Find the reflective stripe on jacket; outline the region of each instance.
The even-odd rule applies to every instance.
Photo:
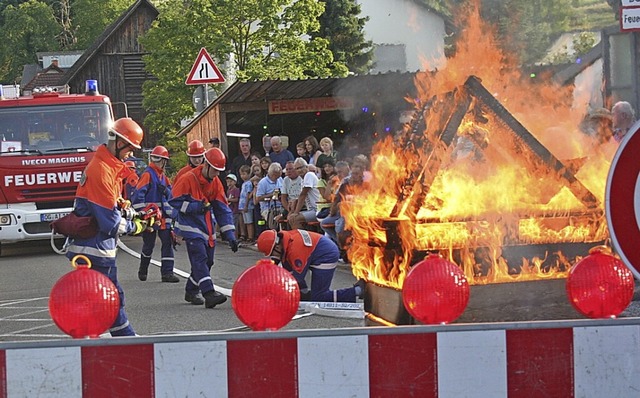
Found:
[[[77,254],[84,254],[88,256],[94,265],[114,266],[115,262],[117,239],[118,235],[131,232],[134,228],[133,223],[121,217],[121,213],[117,205],[117,200],[121,193],[122,180],[129,171],[123,163],[109,152],[105,145],[101,145],[84,171],[77,189],[74,207],[74,212],[79,216],[92,216],[96,218],[99,230],[96,236],[88,239],[76,239],[72,241],[68,249],[67,256],[70,260]]]
[[[202,174],[203,164],[186,173],[177,180],[173,188],[173,197],[169,202],[173,209],[174,226],[176,233],[186,239],[199,239],[208,240],[211,232],[206,219],[210,218],[209,225],[213,226],[213,234],[215,239],[215,227],[216,223],[220,225],[220,231],[227,240],[235,239],[233,216],[226,199],[224,189],[218,177],[208,181]],[[212,211],[203,212],[204,202],[210,202]]]

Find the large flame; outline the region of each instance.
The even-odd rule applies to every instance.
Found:
[[[417,110],[437,95],[451,92],[450,101],[458,101],[458,89],[469,76],[477,76],[488,91],[546,148],[569,169],[582,185],[597,198],[596,207],[588,208],[568,182],[543,168],[509,141],[505,125],[490,114],[482,115],[483,124],[472,111],[465,115],[450,146],[442,148],[441,135],[449,115],[439,98],[426,116],[419,139],[434,150],[421,151],[406,138],[411,132],[387,139],[373,148],[371,170],[374,176],[365,190],[342,204],[347,227],[354,233],[349,255],[355,276],[380,284],[400,288],[409,267],[420,257],[415,253],[438,251],[462,266],[471,284],[564,277],[570,265],[563,253],[546,251],[540,258],[520,258],[517,264],[509,264],[504,255],[504,246],[545,245],[561,242],[600,242],[608,238],[603,208],[606,174],[615,148],[595,146],[593,139],[577,130],[586,109],[571,109],[572,90],[549,81],[533,83],[520,75],[516,62],[498,48],[493,30],[481,21],[476,5],[466,16],[455,56],[447,61],[446,68],[433,74],[425,73],[415,78],[420,97],[414,100]]]

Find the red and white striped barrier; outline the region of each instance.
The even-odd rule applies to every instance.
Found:
[[[271,332],[124,338],[0,344],[0,397],[192,397],[465,397],[638,397],[640,388],[640,318],[610,321],[570,321],[480,325],[414,326],[391,328],[374,327],[370,328]]]

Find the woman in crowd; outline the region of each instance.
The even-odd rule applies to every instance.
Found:
[[[316,138],[312,136],[308,136],[304,141],[305,146],[307,154],[309,158],[308,164],[316,166],[318,158],[322,153],[320,150],[320,147]],[[320,171],[318,169],[317,174],[319,175]]]
[[[333,195],[340,181],[335,170],[333,159],[329,159],[325,163],[321,173],[321,177],[318,181],[317,187],[320,193],[320,199],[317,203],[317,213],[316,215],[318,220],[322,220],[328,216],[330,207],[333,200]]]

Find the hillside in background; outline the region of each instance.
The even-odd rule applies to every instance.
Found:
[[[567,0],[572,10],[571,15],[566,31],[571,32],[589,30],[598,30],[617,23],[615,12],[606,0]],[[450,17],[452,16],[452,9],[457,5],[470,0],[415,0],[424,4],[433,9]],[[490,4],[492,0],[481,0],[481,2]]]
[[[614,11],[609,5],[606,0],[571,0],[571,6],[574,10],[573,14],[569,22],[568,31],[600,30],[605,27],[617,24],[616,16]]]

